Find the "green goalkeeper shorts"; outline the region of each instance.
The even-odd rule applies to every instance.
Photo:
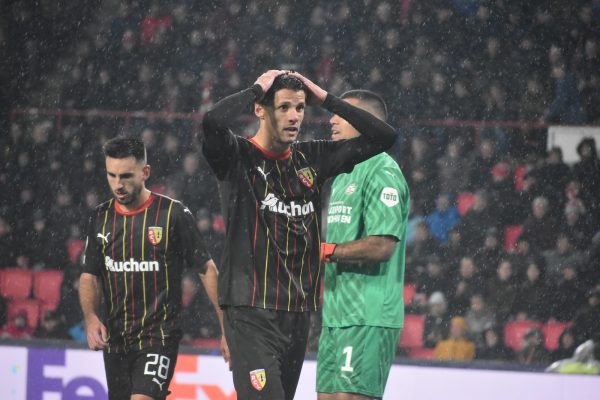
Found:
[[[317,393],[354,393],[374,397],[382,397],[399,341],[401,329],[367,326],[353,326],[340,328],[323,327],[320,335],[317,363]]]

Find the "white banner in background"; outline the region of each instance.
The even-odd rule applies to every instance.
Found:
[[[600,377],[578,376],[522,372],[394,365],[391,371],[384,399],[505,400],[596,400],[600,398]],[[85,350],[0,346],[0,400],[106,400],[107,394],[102,357],[102,353]],[[219,356],[180,354],[172,383],[170,400],[235,400],[236,396],[233,387],[231,374],[223,360]],[[316,362],[305,361],[296,397],[301,400],[316,400],[315,386]]]

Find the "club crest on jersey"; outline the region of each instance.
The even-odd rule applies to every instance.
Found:
[[[349,195],[350,195],[356,191],[356,187],[357,187],[356,183],[352,183],[346,188],[345,193]]]
[[[259,369],[251,371],[250,372],[250,380],[253,387],[258,391],[262,391],[262,390],[266,384],[266,373],[264,369]]]
[[[158,245],[161,241],[162,239],[163,229],[164,228],[155,226],[150,226],[152,227],[148,227],[148,239],[152,245]]]
[[[306,168],[300,169],[297,173],[297,175],[300,180],[303,184],[309,188],[312,188],[314,184],[314,176],[311,168],[307,167]]]

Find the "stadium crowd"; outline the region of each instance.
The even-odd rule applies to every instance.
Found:
[[[69,43],[44,75],[51,78],[30,87],[21,105],[58,108],[203,113],[218,99],[249,86],[262,71],[274,67],[303,71],[334,94],[357,86],[379,92],[389,104],[391,124],[400,127],[400,139],[392,152],[408,180],[412,199],[407,256],[406,284],[414,293],[407,305],[407,313],[424,315],[423,347],[433,349],[439,359],[501,359],[533,364],[561,358],[586,339],[600,340],[600,164],[594,139],[583,140],[578,147],[579,163],[566,165],[558,148],[546,152],[544,131],[489,129],[477,136],[462,128],[419,128],[406,125],[406,120],[512,120],[569,124],[600,123],[600,5],[591,1],[576,1],[569,5],[510,1],[318,1],[281,3],[229,0],[221,2],[157,1],[106,2],[114,6],[113,18],[99,18]],[[114,118],[49,118],[35,114],[13,119],[2,141],[0,232],[0,268],[16,267],[33,271],[56,269],[63,271],[62,296],[56,309],[44,314],[35,332],[22,312],[6,317],[9,300],[0,297],[1,335],[13,337],[31,336],[82,339],[76,280],[88,214],[108,194],[100,144],[118,133],[141,135],[153,161],[151,188],[182,200],[194,213],[218,266],[224,228],[216,194],[216,182],[196,149],[192,123],[174,119],[135,118],[129,125]],[[524,335],[523,348],[516,354],[502,345],[505,324],[513,321],[570,322],[555,353],[549,354],[537,325]],[[218,329],[197,282],[191,277],[184,284],[185,315],[205,314],[208,318],[188,327],[189,340],[215,337]],[[30,67],[38,71],[44,63],[33,55]],[[460,341],[463,357],[447,350]],[[28,14],[17,8],[11,17],[26,19]],[[326,127],[320,126],[316,135],[324,138]],[[26,10],[26,2],[14,2]]]

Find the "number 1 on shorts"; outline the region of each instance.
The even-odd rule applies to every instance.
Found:
[[[344,372],[353,372],[353,367],[351,367],[351,361],[353,348],[352,346],[348,346],[343,349],[343,352],[346,356],[345,364],[341,367],[341,371]]]

